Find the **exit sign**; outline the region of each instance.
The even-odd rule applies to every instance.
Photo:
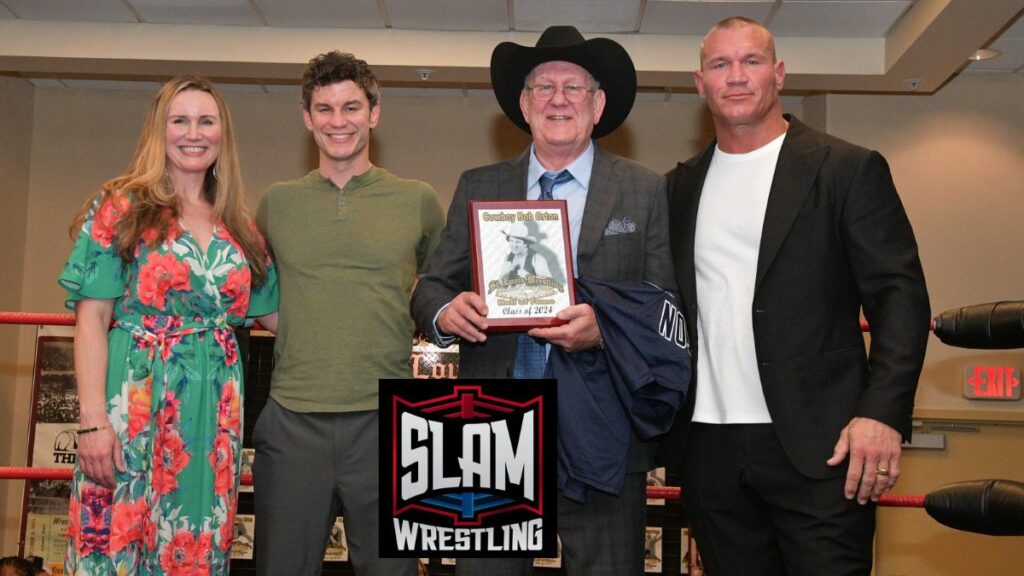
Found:
[[[964,372],[963,397],[970,399],[999,400],[1009,401],[1018,400],[1022,397],[1021,388],[1021,370],[1013,366],[966,365]]]

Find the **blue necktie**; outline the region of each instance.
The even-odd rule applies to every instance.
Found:
[[[573,179],[572,174],[567,170],[562,170],[556,174],[549,172],[545,172],[541,177],[539,181],[541,189],[539,200],[552,200],[554,188]]]
[[[547,355],[545,344],[540,343],[525,332],[521,332],[518,336],[517,347],[513,376],[517,379],[538,379],[542,377],[546,367]],[[541,189],[539,200],[552,200],[554,188],[573,179],[572,174],[567,170],[563,170],[557,174],[546,172],[542,175],[539,181]]]

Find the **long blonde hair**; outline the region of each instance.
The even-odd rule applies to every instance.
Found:
[[[222,126],[221,149],[219,156],[206,172],[203,188],[204,198],[211,204],[214,218],[223,225],[243,250],[252,271],[254,284],[259,284],[265,279],[267,271],[267,252],[251,221],[246,205],[238,158],[235,133],[229,111],[220,93],[206,79],[190,75],[176,77],[165,83],[155,95],[148,111],[136,150],[126,172],[105,182],[97,193],[91,196],[82,207],[71,226],[72,235],[76,234],[97,197],[126,197],[130,199],[130,210],[117,222],[116,249],[124,262],[134,261],[136,247],[147,230],[156,230],[149,246],[159,245],[167,239],[169,223],[178,218],[179,202],[167,171],[166,128],[171,101],[182,92],[195,89],[210,94],[217,104]]]

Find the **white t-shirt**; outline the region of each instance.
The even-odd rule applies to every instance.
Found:
[[[698,307],[698,377],[693,421],[714,424],[771,423],[760,380],[754,343],[752,319],[753,296],[759,250],[767,203],[780,149],[785,138],[784,134],[755,151],[741,154],[728,154],[716,148],[703,186],[696,225],[694,250]]]

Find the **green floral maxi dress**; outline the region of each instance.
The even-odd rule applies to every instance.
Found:
[[[243,382],[233,327],[277,309],[277,276],[271,265],[265,282],[250,292],[250,268],[240,247],[223,226],[216,226],[206,253],[178,221],[169,222],[168,240],[152,248],[140,241],[132,264],[124,264],[116,250],[116,223],[129,207],[128,198],[108,195],[93,204],[58,281],[68,291],[67,308],[85,298],[114,299],[114,328],[110,331],[106,394],[108,417],[121,442],[127,473],[117,473],[114,492],[93,483],[76,467],[72,482],[65,575],[227,575],[234,527],[241,450]]]

